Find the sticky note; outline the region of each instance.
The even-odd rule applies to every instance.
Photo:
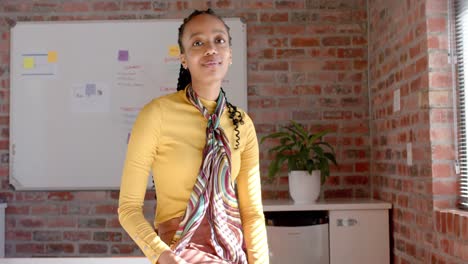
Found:
[[[23,65],[24,69],[30,69],[34,68],[35,62],[34,63],[34,58],[32,57],[25,57],[23,60]]]
[[[57,62],[57,58],[58,56],[56,51],[49,51],[48,54],[48,61],[49,63],[53,63]]]
[[[118,55],[118,60],[121,61],[128,61],[129,59],[129,54],[128,50],[119,50]]]
[[[177,45],[171,45],[170,47],[169,45],[168,53],[170,57],[178,57],[180,53],[179,46]]]

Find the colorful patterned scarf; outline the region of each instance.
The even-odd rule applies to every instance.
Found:
[[[218,256],[235,264],[243,264],[247,263],[246,255],[242,248],[243,242],[242,228],[234,184],[231,179],[231,153],[228,140],[223,130],[219,125],[226,103],[224,93],[220,91],[215,112],[210,115],[208,111],[200,101],[194,90],[190,86],[186,88],[186,96],[208,121],[206,132],[206,144],[203,151],[203,157],[202,164],[183,219],[180,224],[173,241],[177,243],[175,247],[175,253],[178,254],[183,250],[190,241],[194,233],[202,221],[206,216],[211,228],[211,242]]]

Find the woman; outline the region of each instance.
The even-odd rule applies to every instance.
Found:
[[[254,126],[250,118],[242,111],[228,102],[221,87],[221,83],[232,61],[231,39],[228,26],[211,9],[204,11],[196,11],[186,18],[179,29],[179,41],[181,67],[179,77],[178,92],[155,99],[144,107],[138,116],[133,128],[123,172],[119,204],[119,220],[124,228],[152,263],[268,263],[268,250],[261,198],[258,145]],[[157,203],[155,220],[156,232],[143,216],[142,208],[150,169],[152,169],[157,197]]]

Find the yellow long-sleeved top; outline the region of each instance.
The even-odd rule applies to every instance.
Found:
[[[136,119],[128,146],[122,177],[118,210],[120,223],[152,263],[156,263],[161,253],[170,248],[157,235],[154,229],[144,217],[142,208],[146,190],[150,168],[154,177],[157,199],[156,213],[154,222],[155,226],[167,220],[177,217],[183,216],[200,168],[202,160],[202,152],[205,145],[207,121],[198,110],[188,100],[184,90],[152,100],[143,108]],[[236,140],[234,126],[226,108],[222,116],[220,124],[230,142],[232,163],[231,170],[232,179],[237,181],[238,196],[241,218],[249,263],[268,263],[268,250],[264,218],[261,197],[258,144],[255,129],[252,121],[247,114],[243,115],[244,125],[239,125],[240,135],[239,148],[235,149]],[[216,106],[216,102],[200,99],[206,108],[212,113]]]

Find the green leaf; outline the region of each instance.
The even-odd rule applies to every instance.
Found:
[[[262,144],[266,139],[270,139],[271,137],[271,139],[283,137],[289,138],[291,136],[286,132],[276,132],[271,134],[270,134],[262,137],[260,143]]]

